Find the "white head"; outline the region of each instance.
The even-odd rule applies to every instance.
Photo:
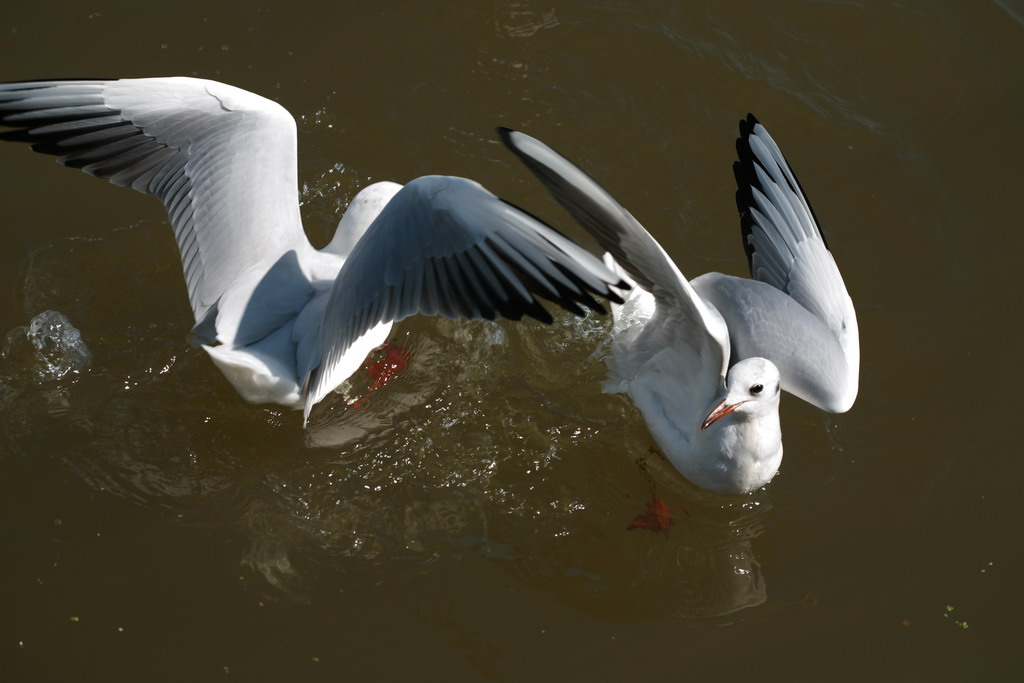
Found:
[[[331,242],[321,251],[328,253],[347,257],[355,245],[384,208],[403,186],[387,181],[382,181],[363,188],[353,199],[347,208]]]
[[[755,357],[742,360],[734,365],[727,373],[725,396],[711,411],[700,428],[704,430],[720,419],[731,414],[738,420],[744,421],[778,413],[780,397],[780,374],[775,364],[764,358]]]

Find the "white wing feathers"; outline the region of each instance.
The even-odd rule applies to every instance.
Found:
[[[784,388],[825,410],[839,413],[849,409],[856,397],[859,380],[859,334],[854,306],[800,184],[774,140],[752,114],[740,123],[740,135],[736,144],[739,160],[733,165],[737,184],[736,202],[741,215],[741,229],[753,279],[787,295],[810,315],[794,310],[790,303],[751,282],[711,273],[694,283],[702,294],[715,303],[727,321],[733,341],[734,359],[760,355],[779,365]]]
[[[765,129],[751,114],[740,125],[741,134],[737,142],[738,161],[733,165],[738,188],[736,196],[752,277],[775,287],[788,294],[824,322],[847,350],[848,338],[856,339],[856,314],[842,278],[800,185],[777,145]],[[848,354],[855,352],[859,359],[859,349],[849,348]],[[852,326],[854,334],[847,333]]]
[[[295,125],[291,115],[278,104],[242,90],[216,82],[185,78],[159,78],[106,81],[51,81],[0,85],[0,123],[21,129],[3,133],[2,138],[31,142],[34,150],[58,156],[61,163],[159,198],[167,209],[179,247],[198,336],[240,346],[263,337],[300,309],[310,295],[301,287],[279,298],[280,310],[268,310],[264,321],[248,317],[247,329],[240,329],[243,308],[258,280],[249,275],[270,269],[290,252],[311,250],[302,230],[298,207]],[[231,291],[235,300],[233,309],[221,298]]]

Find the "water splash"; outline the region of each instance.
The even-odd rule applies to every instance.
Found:
[[[52,310],[47,310],[35,316],[27,326],[19,326],[8,332],[2,354],[3,359],[28,372],[36,383],[43,384],[63,379],[70,374],[80,374],[88,368],[92,361],[92,354],[78,330],[63,313]]]

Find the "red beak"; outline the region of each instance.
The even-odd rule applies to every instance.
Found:
[[[731,413],[746,401],[741,401],[730,405],[726,405],[724,398],[711,412],[707,417],[701,427],[701,431],[705,430],[715,422]]]

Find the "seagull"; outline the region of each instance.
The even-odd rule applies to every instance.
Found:
[[[827,412],[840,413],[850,410],[857,396],[860,360],[858,327],[852,300],[799,182],[771,136],[752,114],[741,122],[734,169],[742,234],[752,280],[711,272],[689,281],[665,251],[640,223],[591,177],[542,142],[520,132],[499,128],[503,140],[607,252],[603,260],[633,287],[622,304],[612,304],[612,346],[606,391],[629,394],[663,454],[686,479],[711,492],[730,495],[746,494],[766,485],[778,472],[783,452],[779,410],[781,388]]]
[[[520,319],[526,315],[550,324],[552,317],[534,295],[545,298],[580,316],[586,314],[581,306],[604,313],[595,295],[623,302],[612,286],[626,287],[619,276],[568,238],[502,200],[472,180],[449,176],[424,176],[403,185],[380,181],[361,190],[348,206],[330,243],[316,251],[305,236],[299,211],[296,123],[285,107],[255,94],[220,82],[191,78],[145,78],[141,79],[42,81],[0,84],[0,124],[12,129],[0,133],[2,140],[28,142],[35,151],[57,156],[60,163],[156,197],[165,205],[177,241],[195,324],[189,339],[202,347],[245,401],[302,408],[304,425],[313,406],[345,381],[388,336],[393,323],[416,313],[468,319]]]

